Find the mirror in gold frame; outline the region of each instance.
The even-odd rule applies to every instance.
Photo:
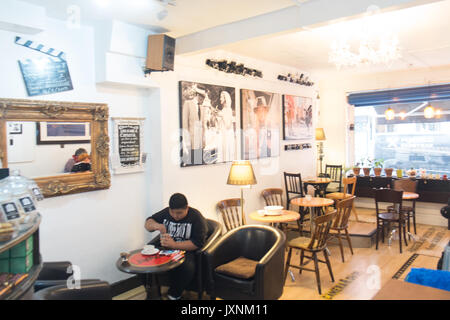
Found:
[[[89,103],[65,102],[10,99],[0,99],[0,157],[4,168],[10,166],[14,169],[13,161],[9,162],[7,158],[17,155],[8,155],[8,143],[12,143],[8,138],[15,132],[20,132],[31,122],[38,127],[37,134],[43,140],[54,146],[75,149],[81,146],[89,152],[90,170],[69,174],[65,174],[58,170],[53,174],[44,177],[38,176],[31,177],[38,183],[45,197],[49,197],[110,188],[110,176],[108,159],[109,155],[108,118],[108,108],[107,104]],[[63,141],[57,140],[58,144],[52,142],[52,134],[44,131],[42,126],[46,126],[53,131],[56,124],[59,131],[61,126],[73,125],[74,130],[78,130],[82,125],[86,127],[86,134],[80,138],[80,143],[85,143],[85,145],[70,144],[72,137],[65,137]],[[90,142],[84,139],[90,138]]]

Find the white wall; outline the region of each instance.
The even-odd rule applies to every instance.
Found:
[[[192,206],[200,210],[204,216],[213,219],[220,219],[215,206],[218,201],[229,198],[240,198],[240,187],[226,185],[230,163],[188,167],[181,168],[179,164],[179,138],[178,134],[179,122],[178,81],[190,81],[236,87],[236,105],[240,106],[240,89],[253,89],[285,94],[299,95],[316,98],[315,88],[296,85],[276,80],[276,74],[284,67],[246,57],[238,57],[225,52],[212,52],[195,56],[176,56],[175,72],[162,73],[152,73],[151,78],[161,86],[161,134],[163,138],[162,152],[163,202],[167,203],[172,193],[177,192],[184,193]],[[314,141],[302,141],[312,143],[312,149],[294,151],[284,151],[284,144],[297,143],[301,141],[282,142],[280,148],[280,157],[252,161],[258,184],[244,191],[245,203],[245,210],[247,214],[263,207],[265,203],[260,195],[263,189],[273,187],[284,187],[283,171],[292,172],[300,172],[304,177],[315,175],[315,146]],[[207,57],[226,57],[263,71],[265,80],[235,75],[231,75],[211,69],[204,64]],[[237,109],[237,123],[240,124],[239,109]],[[280,125],[280,137],[282,137],[282,129]],[[241,150],[239,140],[237,150]],[[249,223],[254,221],[247,219]]]
[[[41,251],[44,261],[55,261],[68,260],[81,267],[82,278],[99,278],[113,282],[129,277],[116,269],[115,262],[121,252],[139,248],[152,236],[143,229],[144,219],[151,214],[165,207],[171,194],[175,192],[186,193],[191,205],[201,210],[206,217],[218,220],[215,205],[220,199],[240,196],[239,188],[225,185],[230,164],[223,164],[186,168],[180,168],[179,161],[172,161],[171,156],[179,147],[178,129],[179,125],[178,81],[182,80],[202,82],[237,87],[236,96],[239,100],[239,89],[244,88],[315,97],[315,89],[295,85],[284,82],[249,79],[238,76],[229,76],[204,68],[204,57],[192,57],[176,58],[176,72],[154,73],[150,79],[142,78],[143,87],[149,87],[149,83],[157,82],[161,88],[136,89],[132,86],[140,86],[134,73],[132,82],[122,84],[97,84],[94,40],[102,34],[95,33],[93,27],[83,26],[78,29],[68,29],[64,21],[47,19],[48,30],[37,35],[25,37],[66,52],[74,90],[45,96],[34,97],[34,99],[64,101],[107,103],[110,109],[110,117],[146,117],[145,128],[145,151],[150,154],[146,172],[112,176],[111,189],[46,199],[40,205],[43,221],[40,229],[41,237]],[[282,187],[282,170],[300,172],[305,176],[315,173],[315,147],[313,141],[308,141],[314,145],[312,149],[301,151],[280,151],[280,156],[267,163],[255,160],[254,165],[258,184],[245,192],[247,212],[261,208],[263,203],[259,192],[266,187]],[[5,76],[0,79],[0,96],[6,98],[28,98],[17,60],[24,58],[38,56],[38,53],[14,44],[15,33],[0,31],[0,42],[3,48],[0,69]],[[246,65],[263,70],[264,74],[272,79],[283,68],[266,62],[236,57],[238,61],[244,61]],[[113,71],[127,72],[123,66],[107,65]],[[129,79],[130,75],[123,74],[123,79]],[[265,174],[270,168],[273,173]],[[110,123],[110,137],[113,129]]]
[[[319,81],[320,95],[320,117],[318,125],[324,128],[327,139],[324,143],[325,158],[324,163],[343,164],[349,166],[353,165],[355,160],[353,155],[354,141],[353,132],[348,130],[349,124],[353,123],[353,107],[347,103],[347,93],[358,91],[367,91],[371,90],[408,87],[433,84],[446,83],[450,83],[450,65],[441,67],[371,74],[355,75],[352,76],[347,73],[341,76],[336,76],[336,72],[328,77],[324,77]],[[440,204],[427,204],[418,207],[417,212],[418,223],[422,223],[447,226],[447,221],[440,216],[439,209],[443,206]],[[360,205],[364,206],[368,205],[373,206],[373,201],[361,201]]]
[[[109,190],[84,193],[47,199],[39,203],[43,221],[40,229],[41,241],[41,253],[44,261],[54,261],[69,260],[81,267],[82,278],[99,278],[112,282],[129,277],[115,269],[115,262],[120,252],[140,247],[150,237],[144,232],[143,224],[145,217],[149,214],[151,206],[149,201],[150,187],[150,172],[143,173],[112,176],[111,186]],[[154,91],[139,89],[108,88],[96,85],[95,79],[94,50],[94,32],[92,28],[83,26],[79,29],[68,29],[63,21],[47,19],[48,30],[35,36],[24,35],[25,38],[33,39],[66,52],[74,90],[45,96],[34,97],[34,99],[47,100],[107,103],[110,109],[110,117],[150,117],[151,108],[158,109],[158,105],[150,104]],[[15,33],[0,31],[0,41],[2,49],[0,91],[0,96],[4,98],[28,98],[17,60],[37,53],[14,44]],[[150,121],[146,121],[145,132],[151,132]],[[150,150],[148,144],[145,150]]]

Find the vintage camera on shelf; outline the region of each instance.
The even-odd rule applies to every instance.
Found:
[[[225,60],[222,60],[218,61],[210,59],[206,59],[206,65],[210,67],[218,70],[223,72],[236,74],[244,76],[248,75],[262,78],[263,76],[262,72],[258,70],[248,68],[243,65],[245,64],[238,64],[237,62],[233,61],[229,62]]]
[[[286,81],[291,83],[295,83],[301,85],[309,86],[313,86],[314,84],[314,83],[310,81],[308,77],[304,77],[304,74],[302,74],[298,77],[294,76],[293,75],[289,73],[287,76],[282,75],[278,75],[277,79],[281,81]]]

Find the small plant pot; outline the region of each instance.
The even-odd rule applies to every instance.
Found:
[[[361,168],[352,168],[354,175],[359,176],[360,174]]]
[[[374,168],[374,172],[375,176],[380,176],[382,171],[382,168]]]
[[[385,168],[384,170],[386,174],[387,177],[392,177],[393,169],[394,168]]]
[[[370,176],[370,174],[371,168],[363,168],[364,175],[366,176]]]

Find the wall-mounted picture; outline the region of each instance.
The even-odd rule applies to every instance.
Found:
[[[281,97],[280,94],[253,90],[241,89],[241,117],[242,139],[242,159],[248,160],[279,156],[280,148]]]
[[[90,143],[91,137],[90,126],[90,122],[37,122],[37,144],[63,144],[86,143]]]
[[[8,133],[11,134],[22,134],[23,132],[23,128],[21,123],[17,122],[8,122]]]
[[[311,98],[289,95],[283,95],[283,140],[300,140],[313,139],[314,135],[313,128],[313,104]]]
[[[181,150],[181,167],[222,163],[232,161],[237,158],[237,134],[235,89],[230,87],[192,82],[180,81],[179,85],[180,105]]]

